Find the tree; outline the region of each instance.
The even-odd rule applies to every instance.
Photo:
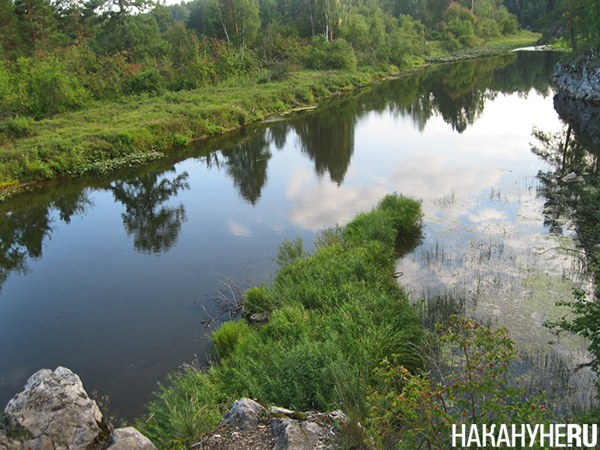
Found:
[[[2,59],[10,56],[15,57],[20,49],[21,39],[18,27],[18,18],[12,0],[0,0],[0,59]]]
[[[226,159],[227,173],[233,178],[234,183],[240,194],[240,196],[252,205],[255,205],[261,196],[261,192],[267,180],[267,170],[268,162],[272,155],[264,132],[260,132],[245,140],[237,146],[222,153]]]
[[[55,11],[48,0],[15,0],[14,5],[15,11],[18,17],[18,23],[20,30],[21,37],[26,48],[26,53],[33,54],[37,51],[46,51],[51,49],[56,43],[58,36],[55,34],[57,30],[55,17],[54,16]]]
[[[221,29],[223,34],[219,37],[224,37],[228,44],[231,43],[243,49],[248,44],[252,43],[260,26],[259,7],[258,0],[210,0],[209,7],[210,20],[212,21],[216,29]]]
[[[142,56],[165,45],[160,36],[160,32],[155,18],[147,14],[155,4],[153,0],[90,0],[88,5],[91,11],[96,15],[99,27],[95,42],[96,50],[101,53],[111,53],[122,50],[126,50],[130,62],[134,61],[134,56]]]

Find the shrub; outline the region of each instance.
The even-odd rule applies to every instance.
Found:
[[[520,28],[519,24],[516,17],[512,14],[505,14],[501,19],[499,24],[502,34],[507,35],[515,34]]]
[[[33,122],[31,118],[19,116],[6,119],[3,123],[0,123],[0,132],[4,133],[8,138],[13,139],[19,138],[26,137],[30,135],[32,131],[32,124]]]
[[[23,86],[24,91],[19,98],[15,110],[24,115],[30,115],[36,119],[41,119],[49,115],[81,108],[89,102],[91,96],[79,80],[68,73],[65,63],[56,56],[39,56],[31,58],[19,58],[16,70]]]
[[[276,304],[275,300],[270,297],[268,289],[264,286],[258,286],[247,290],[244,295],[243,302],[244,314],[249,316],[253,314],[270,313],[274,308]]]
[[[356,67],[357,63],[353,48],[348,42],[343,39],[337,39],[332,42],[328,42],[324,36],[320,35],[313,38],[311,46],[308,51],[308,55],[305,60],[306,65],[311,68],[323,70],[324,69],[352,69]]]
[[[477,19],[469,10],[459,5],[458,3],[452,2],[443,14],[444,22],[444,33],[447,41],[444,44],[448,50],[454,50],[458,44],[458,48],[471,47],[475,44],[475,31]]]
[[[526,388],[515,387],[509,382],[508,368],[514,358],[513,343],[507,336],[507,330],[503,328],[494,331],[475,322],[453,316],[445,327],[437,323],[438,343],[444,355],[441,359],[455,363],[453,371],[438,378],[422,373],[415,373],[404,367],[385,361],[375,374],[380,381],[380,387],[371,392],[370,403],[369,434],[381,444],[395,442],[398,448],[417,448],[426,443],[428,448],[451,448],[451,428],[452,424],[537,424],[550,422],[550,410],[544,403],[544,397],[526,397]]]
[[[357,61],[352,47],[346,40],[339,38],[330,43],[328,54],[328,63],[331,69],[353,69],[357,66]]]
[[[138,71],[128,81],[126,89],[126,92],[134,94],[149,93],[155,94],[163,90],[163,78],[156,67],[149,67]]]
[[[477,34],[485,39],[488,39],[498,37],[501,33],[501,28],[497,21],[493,19],[480,19],[478,28],[478,32]]]

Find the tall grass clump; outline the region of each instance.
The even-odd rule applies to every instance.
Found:
[[[219,358],[205,371],[189,369],[173,376],[169,387],[162,387],[157,400],[149,406],[150,415],[138,425],[161,448],[175,448],[197,442],[199,432],[211,430],[218,423],[219,413],[235,399],[244,396],[296,410],[326,410],[341,409],[363,423],[368,416],[368,394],[382,382],[373,374],[384,359],[412,370],[422,368],[421,349],[424,332],[419,316],[409,303],[407,295],[393,277],[396,257],[396,243],[419,237],[422,217],[419,202],[399,195],[388,195],[370,212],[361,214],[345,226],[324,232],[315,251],[311,254],[304,251],[300,240],[282,243],[278,256],[279,268],[271,285],[249,289],[244,298],[244,318],[259,313],[268,318],[259,324],[242,319],[236,323],[226,323],[211,336]]]

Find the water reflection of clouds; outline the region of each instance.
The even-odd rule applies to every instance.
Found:
[[[479,210],[474,213],[469,215],[469,221],[475,223],[481,224],[502,221],[506,221],[508,218],[508,213],[505,211],[501,211],[497,209],[489,208],[486,208]]]
[[[350,220],[357,212],[368,210],[387,193],[394,191],[423,200],[423,211],[428,216],[435,217],[440,211],[439,199],[452,193],[458,197],[469,197],[476,196],[497,183],[502,176],[501,172],[492,167],[483,165],[456,165],[450,158],[443,156],[414,155],[398,163],[386,174],[363,181],[359,168],[354,167],[352,177],[348,177],[348,181],[340,186],[325,179],[319,179],[307,171],[296,171],[290,178],[286,191],[286,196],[293,201],[290,216],[291,221],[309,230],[314,231]],[[467,202],[453,205],[446,218],[453,219],[463,215],[473,214]],[[489,221],[493,219],[493,214],[487,211]]]
[[[252,233],[250,229],[239,223],[235,222],[229,222],[228,225],[228,229],[230,234],[241,237],[250,237]]]
[[[339,186],[334,182],[323,179],[314,180],[314,176],[309,182],[305,182],[300,189],[287,189],[288,198],[294,202],[290,214],[290,221],[304,228],[315,232],[334,225],[344,223],[352,219],[358,212],[368,210],[388,192],[384,186],[374,186],[343,184]],[[289,195],[291,193],[296,195]]]

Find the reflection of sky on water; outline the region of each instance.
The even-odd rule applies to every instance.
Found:
[[[452,195],[461,199],[460,207],[452,208],[453,220],[465,216],[477,217],[482,214],[482,206],[465,201],[464,197],[474,199],[495,186],[502,180],[509,180],[524,176],[533,176],[540,167],[540,162],[529,150],[528,142],[522,138],[530,135],[534,123],[549,129],[560,129],[560,123],[553,111],[547,111],[547,105],[552,102],[532,93],[526,97],[500,95],[487,106],[482,118],[461,134],[449,132],[448,126],[439,116],[430,119],[425,128],[426,140],[408,119],[373,113],[358,122],[355,133],[356,145],[350,168],[343,185],[339,186],[325,177],[317,178],[309,168],[302,170],[295,164],[285,192],[294,204],[290,217],[292,221],[310,230],[316,231],[326,226],[347,221],[358,211],[368,209],[380,199],[383,193],[395,191],[422,199],[426,216],[439,216],[440,212],[433,200]],[[502,182],[511,190],[510,183]],[[503,127],[498,126],[502,117]],[[510,191],[501,194],[511,195]]]

